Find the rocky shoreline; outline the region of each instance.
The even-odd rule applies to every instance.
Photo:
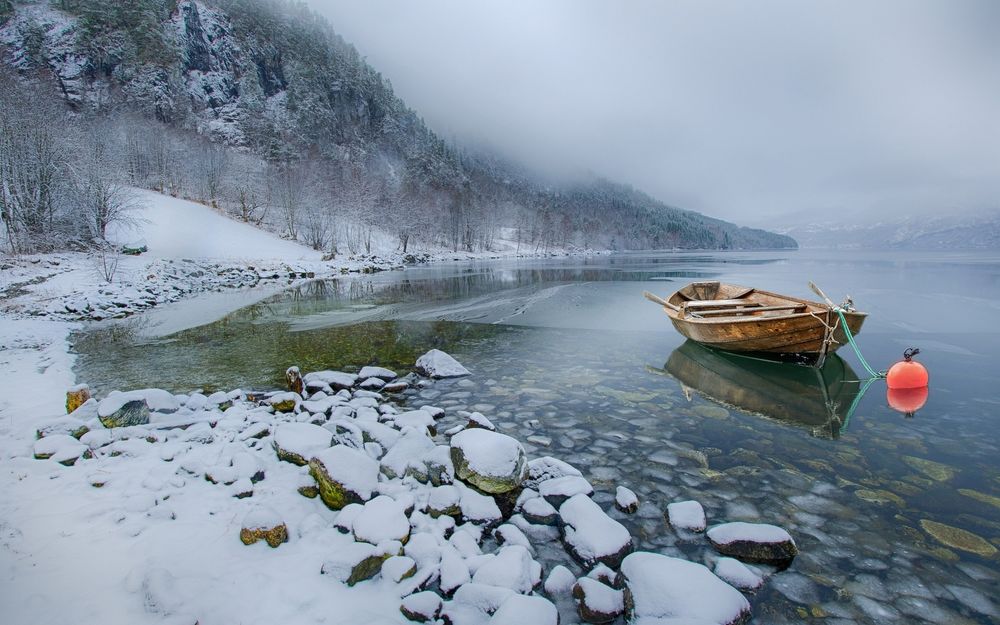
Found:
[[[32,456],[87,475],[87,483],[103,492],[116,489],[123,500],[145,497],[148,504],[133,521],[139,525],[190,521],[179,501],[192,497],[214,502],[212,515],[240,517],[228,538],[261,550],[301,541],[326,554],[319,571],[302,571],[301,575],[324,575],[345,585],[389,584],[403,616],[412,621],[474,625],[480,623],[556,623],[563,621],[651,623],[666,619],[723,625],[745,622],[751,616],[749,599],[769,574],[787,567],[798,552],[793,538],[781,528],[764,524],[707,522],[703,508],[695,501],[674,502],[663,512],[662,531],[711,545],[720,556],[706,565],[658,553],[636,551],[630,531],[597,503],[593,486],[576,467],[551,456],[529,458],[520,442],[499,430],[484,413],[468,411],[445,412],[421,396],[440,379],[471,374],[447,354],[432,349],[405,375],[370,365],[356,372],[287,370],[288,390],[175,394],[158,389],[110,393],[99,401],[81,386],[69,390],[66,416],[39,422]],[[614,491],[615,514],[634,513],[640,501],[625,483]]]

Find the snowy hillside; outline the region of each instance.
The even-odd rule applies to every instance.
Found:
[[[139,208],[130,216],[133,223],[115,228],[109,233],[109,240],[122,244],[145,243],[149,250],[145,257],[158,259],[173,258],[207,259],[304,260],[321,261],[322,253],[295,242],[281,239],[273,234],[230,218],[204,205],[145,190],[136,190],[136,203]]]

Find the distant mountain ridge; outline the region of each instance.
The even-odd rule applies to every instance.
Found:
[[[990,213],[929,216],[908,216],[871,223],[857,222],[819,222],[795,226],[783,232],[795,238],[803,248],[951,250],[1000,250],[1000,210]]]
[[[538,247],[754,249],[797,247],[793,237],[736,225],[664,204],[640,191],[595,176],[583,182],[549,184],[538,175],[489,154],[468,154],[440,139],[393,91],[391,85],[321,18],[300,3],[277,0],[172,0],[15,2],[0,0],[0,42],[5,62],[21,74],[51,78],[64,100],[78,112],[97,115],[133,110],[172,128],[191,131],[274,164],[314,163],[323,187],[338,188],[362,176],[373,207],[370,212],[403,221],[415,206],[427,207],[416,236],[439,237],[457,247],[489,246],[489,229],[503,225],[523,234],[526,243]]]

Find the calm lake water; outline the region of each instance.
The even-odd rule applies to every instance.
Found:
[[[277,387],[286,367],[353,370],[371,362],[406,372],[419,354],[434,347],[450,352],[475,374],[469,378],[442,382],[404,396],[409,405],[435,404],[449,411],[481,410],[503,430],[523,441],[531,456],[553,454],[578,466],[598,490],[595,499],[610,508],[615,484],[636,490],[644,504],[635,516],[613,514],[631,529],[640,547],[711,564],[715,556],[701,536],[679,536],[664,523],[663,512],[671,501],[698,499],[713,523],[738,520],[772,522],[790,530],[802,554],[752,599],[755,623],[991,623],[999,621],[1000,467],[996,421],[1000,410],[1000,255],[798,251],[739,253],[645,253],[589,258],[446,264],[301,286],[206,325],[164,337],[144,338],[142,318],[88,330],[74,337],[78,377],[100,391],[152,386],[178,391]],[[807,280],[816,281],[836,302],[849,292],[859,309],[871,313],[858,342],[874,368],[885,369],[913,345],[932,375],[929,400],[915,415],[907,416],[887,406],[885,382],[877,382],[859,399],[857,378],[864,370],[847,347],[820,372],[792,365],[768,365],[725,356],[682,341],[658,307],[641,298],[643,289],[665,296],[689,281],[712,279],[810,297]],[[558,546],[545,545],[538,554],[544,565],[568,562]],[[564,623],[576,616],[562,605]]]

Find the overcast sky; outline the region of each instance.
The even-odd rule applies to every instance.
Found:
[[[836,209],[847,214],[1000,208],[1000,0],[802,1],[612,0],[310,0],[438,133],[461,142],[484,142],[520,159],[559,170],[587,169],[636,186],[669,203],[744,223],[767,223],[774,216]]]

